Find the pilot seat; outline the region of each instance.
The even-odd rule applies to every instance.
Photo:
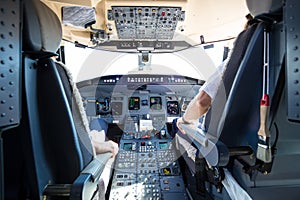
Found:
[[[27,172],[25,181],[27,185],[25,195],[29,199],[37,199],[41,198],[52,199],[105,199],[106,188],[111,174],[114,158],[111,158],[111,153],[95,154],[89,134],[89,128],[79,93],[75,85],[72,81],[71,76],[67,69],[63,64],[55,62],[56,52],[62,40],[62,30],[60,22],[58,18],[54,12],[39,0],[25,0],[23,3],[24,7],[23,12],[23,67],[24,103],[23,120],[27,122],[26,129],[23,130],[25,147],[24,152],[26,160],[25,171]]]

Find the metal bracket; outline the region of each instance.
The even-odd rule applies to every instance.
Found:
[[[284,18],[286,29],[286,60],[286,67],[287,99],[287,111],[289,120],[294,121],[300,122],[300,28],[299,24],[300,18],[300,11],[299,13],[300,6],[300,2],[297,0],[286,0],[286,5],[284,11]]]
[[[141,53],[139,53],[138,58],[138,63],[139,69],[140,71],[145,69],[145,67],[150,67],[151,63],[151,56],[150,51],[141,51]]]

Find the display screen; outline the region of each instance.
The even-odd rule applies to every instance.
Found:
[[[111,102],[112,114],[113,115],[122,115],[122,102]]]
[[[140,98],[138,97],[130,97],[128,101],[129,101],[128,104],[128,109],[131,110],[139,110],[140,108]]]
[[[178,115],[179,113],[179,105],[177,101],[168,101],[167,104],[167,114],[170,115]]]
[[[162,149],[168,149],[169,147],[169,146],[168,142],[159,142],[159,148]]]
[[[124,143],[123,150],[130,151],[128,150],[132,150],[132,143]]]
[[[150,108],[153,110],[161,110],[162,108],[162,102],[161,97],[150,97]]]
[[[104,114],[108,114],[110,111],[110,99],[108,98],[103,98],[105,99],[100,99],[96,100],[96,111],[97,115]]]

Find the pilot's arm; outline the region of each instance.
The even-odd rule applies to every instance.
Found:
[[[193,99],[189,104],[184,115],[182,117],[177,120],[177,126],[182,133],[186,133],[181,129],[179,125],[183,123],[189,124],[193,124],[197,123],[198,119],[207,112],[211,104],[212,100],[210,96],[203,90],[201,90]]]
[[[186,133],[180,128],[180,124],[184,123],[187,124],[197,124],[200,117],[204,115],[208,110],[214,98],[219,87],[222,83],[222,75],[225,69],[226,63],[227,65],[227,60],[221,64],[216,70],[214,74],[212,74],[202,87],[199,89],[199,93],[194,97],[187,107],[187,108],[183,116],[177,120],[177,126],[182,133]]]

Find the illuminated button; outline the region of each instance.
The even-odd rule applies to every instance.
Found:
[[[134,174],[130,174],[130,179],[132,179],[136,176]]]

